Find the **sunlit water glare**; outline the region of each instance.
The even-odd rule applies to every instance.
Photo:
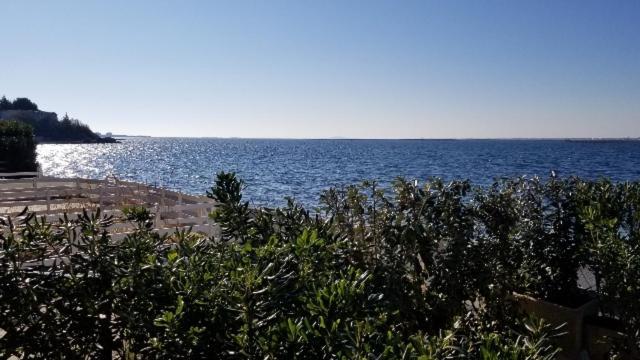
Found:
[[[320,192],[329,187],[355,183],[365,179],[376,180],[386,185],[397,176],[421,180],[435,176],[447,179],[470,179],[475,184],[488,185],[494,177],[511,176],[547,176],[552,169],[562,176],[575,175],[590,178],[606,176],[618,181],[640,180],[640,141],[602,142],[572,142],[556,140],[297,140],[219,139],[147,138],[129,138],[118,144],[38,145],[38,159],[45,175],[63,177],[103,178],[112,174],[122,179],[155,184],[194,194],[203,194],[212,184],[215,173],[221,171],[236,171],[246,182],[246,198],[256,205],[281,205],[285,196],[290,196],[308,205],[317,205]]]

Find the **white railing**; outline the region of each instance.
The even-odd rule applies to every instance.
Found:
[[[11,177],[23,177],[27,176],[38,177],[41,175],[40,172],[21,172],[1,173],[0,171],[0,178]]]
[[[208,215],[215,207],[215,202],[205,197],[194,196],[138,183],[122,181],[112,178],[101,180],[74,178],[49,178],[42,177],[30,179],[8,179],[0,180],[0,216],[16,216],[26,208],[51,222],[57,221],[66,213],[69,218],[74,218],[81,214],[83,209],[93,210],[100,208],[104,214],[113,215],[117,221],[110,229],[114,240],[120,240],[135,229],[135,225],[127,222],[123,219],[122,208],[133,205],[147,207],[155,216],[156,231],[161,234],[169,234],[177,230],[184,230],[192,227],[192,230],[210,235],[215,234],[217,228]]]

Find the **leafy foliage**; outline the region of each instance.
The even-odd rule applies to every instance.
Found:
[[[0,121],[0,172],[31,172],[37,170],[36,155],[36,145],[33,136],[33,129],[28,125],[12,121]]]
[[[39,358],[135,358],[464,359],[554,359],[559,352],[552,339],[561,331],[540,320],[525,318],[506,300],[512,290],[551,298],[577,291],[575,267],[589,264],[602,280],[599,290],[610,306],[626,314],[629,328],[636,326],[637,268],[620,265],[634,263],[638,230],[638,184],[587,183],[577,179],[540,181],[521,179],[499,181],[490,189],[474,189],[467,181],[444,182],[434,178],[422,187],[398,178],[392,189],[393,197],[373,182],[323,192],[321,213],[313,215],[291,200],[281,209],[251,209],[241,195],[243,184],[234,174],[220,173],[209,195],[220,203],[212,216],[221,225],[222,237],[213,239],[185,231],[163,237],[153,232],[153,214],[139,207],[125,209],[123,220],[135,222],[137,230],[115,245],[107,229],[117,219],[88,213],[49,224],[26,212],[15,219],[2,219],[0,228],[0,358],[12,355]],[[612,213],[621,221],[610,221]]]
[[[37,111],[39,107],[28,98],[17,98],[10,102],[4,95],[0,100],[0,111],[7,110],[28,110]]]
[[[638,300],[640,293],[640,183],[612,184],[608,179],[592,183],[583,183],[578,189],[578,196],[580,203],[581,221],[585,229],[585,247],[590,268],[595,274],[598,290],[604,306],[603,311],[611,317],[623,320],[625,333],[629,336],[620,348],[638,353],[640,349],[640,304]]]

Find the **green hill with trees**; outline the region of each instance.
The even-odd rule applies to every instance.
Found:
[[[11,101],[4,96],[0,100],[0,121],[12,120],[27,124],[32,127],[36,141],[41,142],[76,143],[112,143],[117,141],[111,138],[104,138],[95,133],[85,124],[76,119],[71,118],[66,113],[60,120],[55,112],[49,112],[41,111],[36,104],[27,98],[17,98]]]

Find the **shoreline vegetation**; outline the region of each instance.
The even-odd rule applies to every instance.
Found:
[[[123,208],[124,219],[136,225],[136,231],[115,245],[108,232],[115,220],[96,211],[48,224],[26,210],[15,219],[0,218],[0,334],[0,357],[136,359],[142,358],[385,359],[536,359],[577,358],[587,352],[594,358],[635,359],[640,346],[640,182],[614,183],[608,180],[589,181],[552,176],[547,180],[520,178],[498,180],[491,187],[477,187],[466,181],[429,180],[423,186],[398,178],[390,189],[382,189],[373,181],[322,192],[320,213],[314,215],[291,199],[281,209],[251,208],[242,196],[243,182],[232,173],[222,172],[206,195],[218,203],[210,215],[220,227],[220,235],[212,238],[184,230],[165,237],[154,232],[154,215],[142,207]],[[543,306],[559,309],[596,309],[575,319],[544,315]],[[594,277],[587,285],[579,283],[579,274],[588,270]]]
[[[110,136],[117,140],[124,140],[128,138],[172,139],[211,139],[234,140],[290,140],[295,141],[299,140],[308,141],[463,141],[555,141],[578,142],[604,142],[640,142],[640,138],[629,137],[625,138],[359,138],[337,137],[315,138],[297,138],[253,137],[218,137],[214,136],[210,137],[204,136],[161,136],[139,135],[118,135],[114,134]]]
[[[33,131],[32,127],[27,124],[15,121],[0,121],[0,173],[10,172],[8,173],[32,172],[36,171],[38,167],[36,160],[36,144],[34,140]]]
[[[41,111],[36,104],[27,98],[17,98],[11,101],[4,96],[0,100],[0,122],[5,121],[16,121],[30,125],[33,129],[34,136],[37,143],[70,143],[74,144],[85,143],[115,143],[118,141],[112,137],[103,137],[95,133],[85,124],[76,119],[70,118],[67,113],[59,120],[57,113]]]

